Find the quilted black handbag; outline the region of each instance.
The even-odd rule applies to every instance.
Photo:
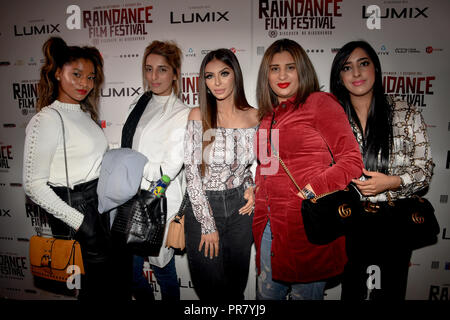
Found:
[[[362,202],[363,206],[362,214],[354,220],[360,227],[366,229],[369,236],[371,232],[382,233],[382,237],[378,237],[379,241],[382,241],[388,244],[394,241],[412,250],[431,245],[437,242],[437,237],[440,231],[440,227],[434,213],[435,211],[430,202],[425,198],[414,195],[410,197],[392,201],[388,192],[388,201],[373,203],[366,201]]]
[[[302,202],[301,212],[306,235],[309,241],[314,244],[321,245],[327,244],[335,240],[339,237],[345,235],[346,231],[352,227],[356,215],[360,214],[362,209],[359,192],[354,184],[350,184],[343,190],[337,190],[309,199],[304,199]],[[280,164],[299,192],[303,192],[298,184],[272,144],[270,142],[274,156],[278,159]]]
[[[352,229],[357,222],[358,218],[362,211],[362,206],[360,200],[360,195],[356,188],[353,184],[349,184],[344,190],[340,190],[315,197],[311,199],[303,199],[301,211],[306,234],[308,239],[311,243],[320,245],[329,243],[341,236],[345,235],[348,231]]]
[[[167,200],[165,196],[158,197],[151,192],[146,190],[140,190],[133,198],[117,208],[117,212],[111,230],[118,238],[125,243],[132,253],[143,256],[158,256],[163,240],[166,225],[167,209]]]
[[[360,201],[360,195],[356,187],[350,183],[345,189],[331,192],[308,199],[303,199],[301,211],[306,235],[311,243],[321,245],[328,244],[341,236],[356,233],[364,234],[368,240],[373,239],[386,245],[401,243],[405,247],[413,250],[436,243],[440,228],[434,213],[434,209],[429,201],[416,195],[406,198],[392,201],[388,192],[388,201],[373,203],[366,201]],[[281,158],[272,146],[275,155],[291,180],[299,191],[302,191]]]

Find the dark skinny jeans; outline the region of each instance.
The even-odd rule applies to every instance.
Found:
[[[196,292],[200,300],[220,301],[229,300],[243,300],[248,277],[251,248],[253,242],[252,227],[253,213],[249,215],[240,215],[238,211],[248,202],[244,197],[244,189],[242,185],[239,187],[222,191],[205,191],[210,204],[217,229],[219,233],[219,256],[212,259],[204,256],[204,246],[201,251],[198,250],[201,238],[201,226],[194,216],[189,200],[185,212],[185,225],[186,249],[191,277]]]

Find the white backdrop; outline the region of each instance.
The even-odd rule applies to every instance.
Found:
[[[96,45],[104,56],[106,81],[102,92],[100,116],[102,126],[111,146],[117,146],[128,106],[142,90],[141,63],[144,48],[153,40],[175,40],[183,51],[182,81],[183,99],[190,107],[198,105],[197,82],[200,63],[207,52],[220,47],[229,48],[236,53],[243,71],[247,98],[256,107],[255,91],[258,68],[265,49],[276,39],[290,38],[299,42],[308,53],[317,71],[323,90],[327,91],[332,60],[338,48],[348,41],[362,39],[369,41],[377,51],[382,63],[386,88],[389,93],[401,95],[421,109],[427,124],[435,167],[431,187],[427,196],[434,205],[441,228],[438,244],[414,251],[409,274],[407,299],[447,300],[450,283],[450,223],[448,202],[450,153],[449,139],[450,123],[449,111],[450,51],[449,23],[450,2],[445,0],[401,0],[397,1],[375,0],[208,0],[95,1],[87,0],[33,1],[3,1],[0,25],[0,59],[1,81],[0,92],[3,99],[0,110],[0,275],[0,297],[23,299],[65,299],[34,287],[28,261],[28,239],[34,232],[34,225],[46,224],[37,214],[34,207],[27,204],[21,183],[23,150],[26,125],[35,112],[36,88],[43,59],[41,51],[42,45],[49,36],[61,36],[70,45]],[[180,283],[182,299],[197,299],[192,287],[185,256],[177,256],[176,261]],[[254,250],[246,293],[246,299],[255,299]],[[340,285],[326,290],[326,299],[340,299]],[[160,299],[159,288],[151,271],[146,264],[145,272],[149,280],[155,284],[156,298]],[[365,12],[370,5],[377,5],[379,15]],[[105,20],[104,15],[112,14],[112,21]]]

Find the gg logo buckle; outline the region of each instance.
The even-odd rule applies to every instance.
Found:
[[[413,222],[416,224],[421,224],[425,222],[425,221],[424,217],[420,216],[419,216],[418,212],[414,212],[416,213],[413,213],[411,217]]]
[[[339,215],[343,218],[346,218],[350,216],[351,214],[351,208],[349,208],[347,204],[343,204],[338,207],[338,211]]]
[[[364,210],[367,212],[372,213],[376,213],[380,207],[378,204],[370,202],[371,201],[365,201],[364,206]]]

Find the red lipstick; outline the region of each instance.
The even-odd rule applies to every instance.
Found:
[[[79,89],[76,91],[83,95],[86,95],[88,91],[87,90]]]
[[[290,84],[289,82],[284,82],[286,83],[278,83],[277,86],[283,89],[287,88]]]

